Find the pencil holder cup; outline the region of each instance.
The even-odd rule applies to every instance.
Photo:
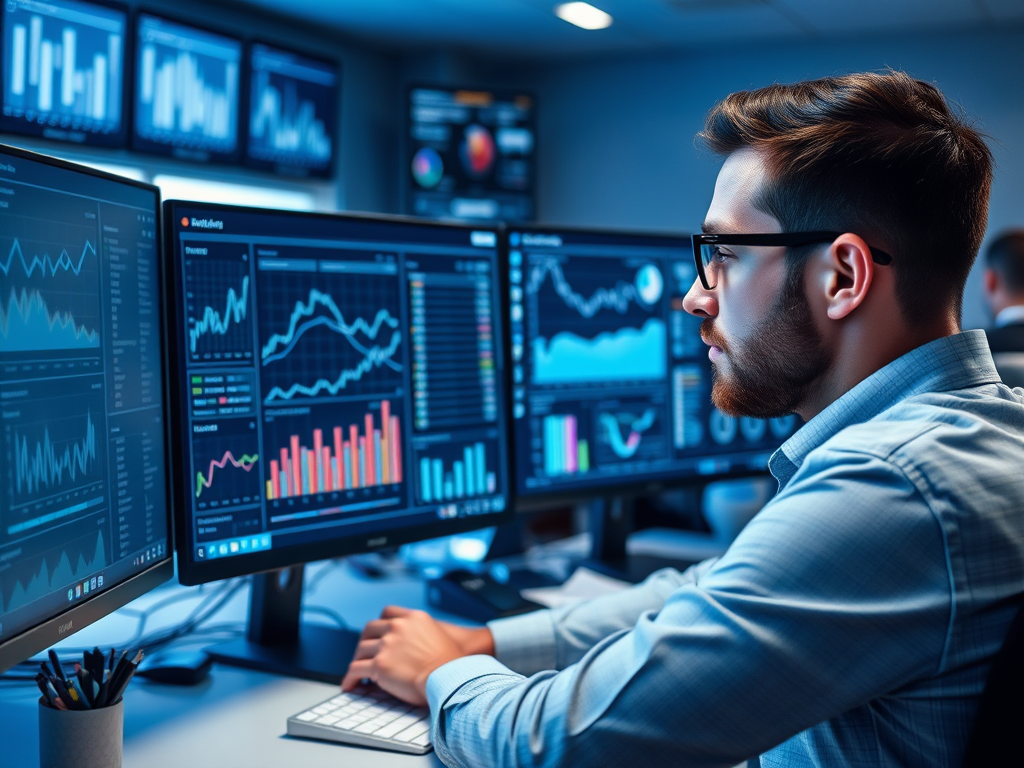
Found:
[[[123,701],[111,706],[83,711],[61,711],[39,703],[39,724],[40,768],[121,768],[123,745]]]

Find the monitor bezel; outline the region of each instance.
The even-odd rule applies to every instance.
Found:
[[[293,179],[333,179],[339,155],[339,140],[342,123],[341,117],[342,99],[342,82],[344,66],[341,60],[299,51],[290,47],[264,38],[256,37],[246,41],[244,51],[247,90],[245,98],[244,126],[240,127],[243,137],[242,163],[247,167],[270,173],[280,178]],[[331,159],[327,167],[322,170],[263,161],[252,157],[249,152],[250,131],[252,104],[252,85],[253,79],[252,58],[254,47],[259,45],[301,58],[331,66],[335,70],[336,80],[333,90],[333,115]]]
[[[477,91],[488,92],[499,98],[511,96],[526,96],[532,99],[531,117],[529,122],[534,142],[533,148],[534,168],[526,194],[531,198],[533,207],[533,217],[527,220],[510,222],[499,217],[488,220],[479,220],[482,225],[495,226],[532,225],[537,219],[537,170],[539,166],[538,153],[538,99],[535,90],[525,88],[521,89],[467,84],[453,85],[434,82],[416,80],[407,84],[404,90],[404,103],[402,109],[402,139],[400,149],[401,182],[400,193],[403,215],[412,216],[422,220],[437,220],[456,223],[472,223],[477,220],[452,218],[434,219],[417,216],[413,211],[413,196],[415,188],[410,169],[410,164],[414,155],[410,129],[412,124],[412,107],[411,96],[414,91],[422,89],[456,92],[461,91]]]
[[[128,147],[131,117],[130,113],[133,100],[128,88],[132,82],[131,72],[134,66],[134,38],[135,26],[133,9],[126,3],[115,0],[74,0],[85,5],[92,5],[123,13],[125,18],[124,49],[121,78],[121,116],[120,127],[117,132],[108,134],[85,132],[85,139],[81,142],[70,139],[57,138],[43,135],[48,126],[29,123],[22,119],[4,116],[0,107],[0,132],[33,137],[67,146],[95,146],[111,148],[123,148]],[[0,40],[4,32],[7,15],[7,9],[0,9]],[[1,90],[5,71],[4,58],[0,55],[0,88]],[[0,94],[1,103],[3,94]]]
[[[246,38],[218,27],[195,23],[182,17],[146,6],[140,6],[134,11],[132,29],[132,58],[129,83],[131,112],[129,126],[128,145],[131,150],[193,163],[214,163],[224,165],[239,165],[242,159],[244,134],[242,123],[248,109],[248,70],[246,60]],[[138,41],[142,16],[148,16],[176,25],[223,38],[238,43],[240,47],[238,109],[235,149],[230,153],[211,150],[183,150],[172,145],[151,141],[140,136],[136,129],[138,104],[136,97],[138,54]]]
[[[0,639],[0,673],[98,620],[172,578],[174,571],[174,532],[173,517],[174,494],[172,482],[165,482],[165,520],[168,543],[166,555],[144,570],[76,605],[61,612],[6,640]],[[0,153],[57,168],[120,183],[153,193],[156,198],[156,230],[161,232],[162,210],[160,191],[156,186],[16,147],[0,143]],[[164,478],[169,478],[172,461],[169,398],[169,370],[163,307],[157,316],[160,356],[164,368],[161,395],[164,405]],[[163,257],[162,242],[158,237],[157,250],[158,271]],[[158,287],[156,301],[162,304],[166,293]]]
[[[175,542],[178,555],[178,577],[181,584],[190,585],[280,569],[315,561],[391,548],[416,541],[461,533],[511,522],[515,515],[515,499],[512,472],[508,468],[506,475],[506,508],[499,513],[433,521],[425,524],[390,530],[384,534],[362,534],[339,537],[317,543],[241,555],[200,563],[193,560],[189,545],[190,539],[191,511],[184,506],[175,517]],[[183,297],[179,290],[174,222],[178,219],[180,209],[201,209],[213,212],[257,213],[311,219],[407,225],[476,231],[495,232],[499,299],[496,309],[503,324],[507,313],[507,285],[502,263],[500,228],[492,224],[482,225],[437,222],[410,217],[378,214],[326,213],[301,212],[168,199],[164,202],[165,238],[165,309],[169,360],[173,361],[167,368],[178,370],[182,355],[179,330],[184,320]],[[190,498],[191,480],[186,469],[189,465],[189,441],[180,429],[171,429],[173,486],[183,493],[182,502],[185,506]],[[187,423],[186,387],[181,375],[169,383],[172,424]],[[511,400],[507,372],[502,374],[502,383],[506,390],[506,403]],[[507,451],[511,450],[511,438],[507,436]],[[502,362],[507,363],[507,356],[502,349]],[[507,337],[502,328],[501,344]]]
[[[514,399],[511,395],[513,386],[512,333],[510,318],[507,313],[504,318],[506,361],[509,391],[507,421],[513,445],[511,475],[517,512],[533,512],[582,503],[598,498],[635,497],[655,494],[687,486],[702,485],[721,480],[769,475],[767,468],[735,467],[726,472],[704,474],[694,472],[674,477],[663,477],[633,480],[613,478],[604,483],[594,483],[586,487],[548,488],[535,492],[527,491],[520,486],[518,454],[518,431],[514,417]],[[526,224],[505,224],[502,229],[500,243],[503,278],[508,291],[511,246],[508,237],[513,231],[543,234],[573,234],[603,237],[625,237],[678,239],[692,255],[690,234],[670,231],[578,227],[530,223]],[[503,299],[506,307],[510,307],[510,298],[507,294]]]

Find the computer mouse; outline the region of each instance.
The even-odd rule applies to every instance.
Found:
[[[163,652],[159,651],[150,656],[145,656],[135,675],[158,682],[186,686],[195,685],[203,681],[208,675],[213,659],[202,650],[185,649],[177,650],[172,649]]]

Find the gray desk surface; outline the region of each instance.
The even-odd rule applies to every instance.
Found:
[[[286,718],[328,697],[338,687],[215,665],[208,680],[190,689],[135,679],[125,697],[124,768],[275,768],[287,766],[347,768],[410,768],[442,765],[433,753],[420,757],[286,737]],[[308,577],[330,566],[313,593],[307,594],[306,603],[327,607],[342,614],[348,623],[360,627],[388,604],[424,607],[423,583],[410,575],[370,581],[356,577],[346,566],[318,564],[307,569]],[[38,764],[38,692],[33,682],[0,681],[0,768],[35,768]],[[66,641],[68,646],[115,645],[132,636],[138,620],[130,611],[121,611],[85,629]],[[191,598],[154,615],[146,630],[179,622],[215,584]],[[244,619],[247,603],[247,590],[242,590],[213,621],[217,623]],[[185,588],[173,585],[160,588],[132,603],[130,608],[141,610]]]

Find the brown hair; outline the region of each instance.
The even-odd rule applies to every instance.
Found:
[[[701,137],[714,152],[725,155],[745,147],[762,153],[769,177],[752,204],[777,219],[785,231],[839,230],[852,232],[893,255],[897,298],[904,318],[912,325],[926,324],[953,308],[960,317],[964,287],[985,232],[992,175],[992,156],[981,135],[952,110],[937,87],[896,71],[831,77],[734,93],[715,106],[709,114]],[[801,267],[808,249],[793,253]]]

